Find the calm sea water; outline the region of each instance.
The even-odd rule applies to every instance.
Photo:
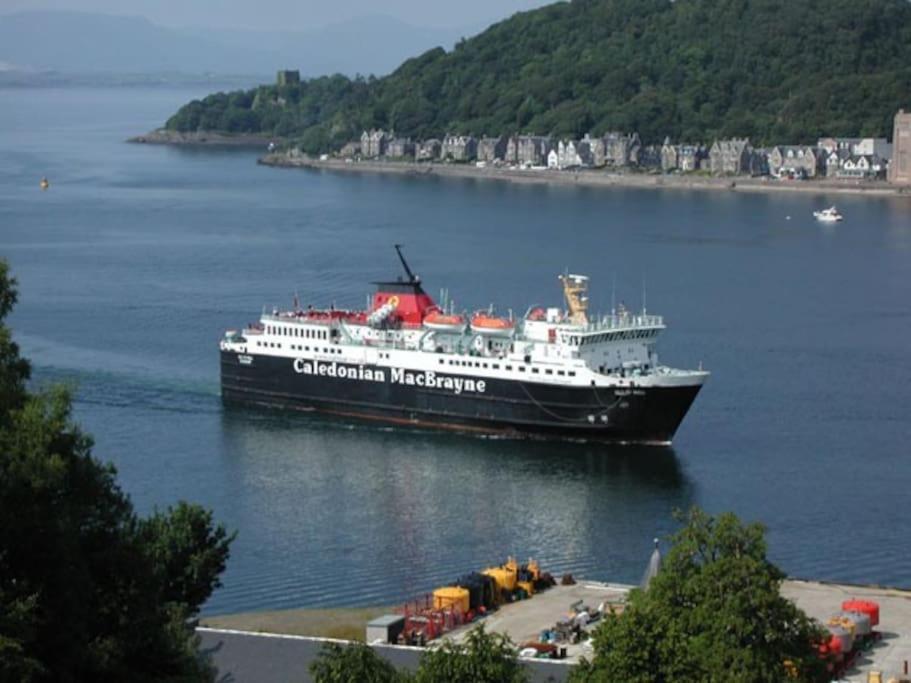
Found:
[[[202,93],[187,89],[0,89],[0,254],[11,262],[22,296],[10,323],[40,382],[67,381],[77,385],[75,416],[96,438],[95,455],[116,463],[120,482],[142,512],[187,498],[204,504],[239,535],[222,587],[207,605],[210,612],[322,605],[389,604],[510,554],[538,557],[548,570],[635,583],[645,566],[653,538],[673,531],[672,510],[697,504],[713,512],[729,510],[767,525],[772,558],[794,576],[909,586],[911,442],[911,199],[525,187],[472,181],[338,175],[258,167],[253,152],[180,149],[123,144],[124,137],[158,126],[178,105]],[[497,305],[521,313],[529,303],[560,304],[557,274],[566,268],[592,276],[593,309],[609,310],[614,277],[619,301],[638,309],[645,281],[650,312],[665,314],[669,325],[658,350],[664,362],[690,368],[702,363],[714,373],[669,449],[484,439],[350,424],[304,416],[223,409],[219,399],[217,341],[223,330],[255,319],[264,305],[288,305],[296,291],[304,303],[361,305],[373,280],[399,274],[392,243],[400,241],[431,293],[445,286],[461,308]],[[810,212],[836,202],[848,220],[832,228],[815,224]],[[53,183],[48,193],[37,188],[43,174]]]

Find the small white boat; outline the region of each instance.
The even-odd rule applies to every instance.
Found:
[[[813,214],[818,221],[827,222],[835,222],[842,221],[843,217],[837,210],[835,206],[830,207],[830,208],[819,211],[814,211]]]

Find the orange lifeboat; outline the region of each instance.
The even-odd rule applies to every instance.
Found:
[[[515,321],[505,318],[497,317],[484,312],[478,312],[471,318],[471,329],[474,333],[493,336],[499,336],[508,337],[513,333],[515,326]]]
[[[457,314],[447,314],[436,308],[426,315],[423,320],[423,326],[434,331],[445,332],[454,332],[459,333],[464,329],[466,321],[464,316]]]

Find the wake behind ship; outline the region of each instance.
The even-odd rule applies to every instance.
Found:
[[[654,342],[665,327],[662,317],[619,310],[592,321],[588,316],[587,276],[560,275],[567,310],[532,306],[523,318],[500,317],[484,310],[469,316],[449,310],[429,297],[395,245],[407,278],[379,283],[367,310],[301,309],[296,301],[293,310],[264,313],[258,322],[240,331],[228,330],[220,342],[222,398],[226,402],[312,411],[400,424],[467,431],[662,444],[669,443],[708,375],[704,370],[677,370],[659,364]]]

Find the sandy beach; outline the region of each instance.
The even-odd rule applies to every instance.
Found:
[[[487,179],[518,183],[611,188],[610,187],[758,192],[797,192],[823,194],[843,194],[879,196],[901,196],[911,199],[911,187],[894,186],[884,181],[827,179],[800,181],[779,180],[771,177],[714,177],[691,174],[614,173],[595,170],[563,171],[540,169],[521,169],[489,166],[482,168],[465,164],[425,163],[378,161],[353,161],[336,159],[318,160],[303,155],[284,152],[269,153],[258,160],[260,164],[281,167],[317,169],[350,173],[380,173],[416,176],[436,176]]]

